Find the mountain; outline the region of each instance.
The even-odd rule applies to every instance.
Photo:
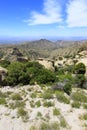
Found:
[[[27,59],[31,59],[46,58],[53,59],[54,57],[57,58],[59,56],[73,56],[77,54],[81,49],[87,49],[87,42],[86,40],[82,41],[69,41],[59,40],[55,42],[45,39],[39,39],[41,40],[30,41],[20,42],[20,44],[0,44],[0,58],[3,59],[11,59],[9,60],[20,58],[27,57]],[[20,54],[21,53],[20,57],[18,54]],[[13,54],[11,53],[14,52]],[[15,58],[12,57],[14,56]]]

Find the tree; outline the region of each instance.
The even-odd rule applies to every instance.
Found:
[[[76,77],[76,83],[78,87],[83,88],[83,85],[86,80],[85,76],[82,74],[77,74]]]
[[[71,89],[71,84],[70,83],[66,83],[64,87],[64,92],[65,92],[69,95],[70,95],[72,88]]]
[[[86,70],[86,68],[84,64],[83,63],[79,63],[75,65],[74,72],[76,74],[85,74]]]

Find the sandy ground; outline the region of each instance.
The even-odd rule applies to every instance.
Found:
[[[29,130],[31,125],[37,126],[39,124],[40,120],[37,120],[37,113],[39,112],[43,113],[42,114],[44,118],[47,114],[50,118],[49,117],[49,121],[53,122],[55,121],[59,121],[59,118],[55,116],[53,116],[53,107],[45,108],[47,107],[41,106],[39,108],[35,107],[36,108],[31,108],[29,104],[30,98],[30,97],[31,96],[27,95],[28,100],[26,102],[26,110],[28,111],[29,115],[27,122],[23,122],[23,121],[20,116],[18,119],[17,114],[17,109],[11,110],[13,109],[9,109],[9,108],[2,105],[0,105],[0,130]],[[80,115],[86,112],[86,110],[82,108],[82,107],[78,109],[70,107],[72,106],[70,105],[58,102],[55,98],[50,100],[55,103],[55,107],[59,109],[62,115],[65,119],[67,122],[69,126],[69,128],[71,130],[86,130],[83,126],[83,121],[79,119],[79,115]],[[18,88],[9,88],[11,87],[0,88],[0,91],[5,92],[9,91],[12,92],[19,93],[24,90],[27,91],[27,90],[30,86],[27,85],[26,87]],[[34,101],[38,101],[36,100],[40,98],[35,98]],[[37,87],[33,86],[36,88],[33,88],[37,90]],[[65,128],[64,130],[65,130],[69,129],[68,128]],[[40,91],[40,88],[38,88],[38,91]],[[63,130],[62,128],[59,130]]]

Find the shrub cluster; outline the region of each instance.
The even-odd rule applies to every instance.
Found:
[[[3,82],[2,84],[4,85],[8,85],[13,86],[20,84],[22,85],[33,84],[37,83],[40,84],[52,83],[55,82],[56,78],[56,76],[54,72],[50,70],[45,69],[42,65],[37,62],[32,62],[22,63],[18,62],[14,62],[12,63],[7,67],[8,71],[8,75],[7,76]]]

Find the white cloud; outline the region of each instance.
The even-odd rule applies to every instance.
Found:
[[[62,21],[61,14],[61,10],[60,6],[58,2],[58,0],[44,0],[43,8],[42,12],[43,10],[43,13],[40,13],[35,11],[31,12],[31,16],[30,19],[26,20],[25,22],[26,22],[30,25],[46,24],[50,24],[57,23]]]
[[[67,20],[66,21],[69,27],[87,27],[87,0],[70,0],[70,1],[67,5]]]

